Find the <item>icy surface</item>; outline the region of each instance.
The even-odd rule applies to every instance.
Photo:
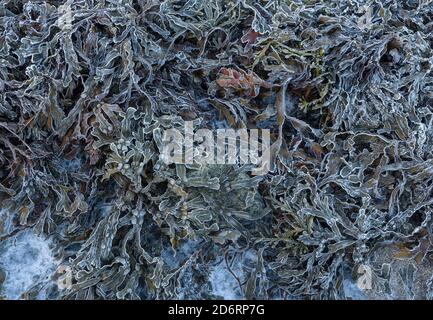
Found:
[[[364,300],[367,298],[366,297],[362,290],[359,288],[355,282],[347,279],[346,278],[343,282],[344,293],[345,293],[346,298],[353,300]]]
[[[179,267],[183,263],[196,251],[200,243],[200,240],[188,240],[179,247],[176,251],[171,247],[165,248],[162,252],[162,258],[166,265],[171,269]]]
[[[48,240],[38,236],[29,230],[22,232],[0,244],[0,267],[5,273],[6,277],[1,289],[0,294],[7,299],[20,299],[21,295],[36,285],[49,282],[52,275],[55,271],[57,263],[50,248],[51,242]]]
[[[224,259],[222,262],[215,266],[209,276],[209,281],[211,285],[212,289],[212,294],[219,298],[222,298],[226,300],[238,300],[244,298],[238,282],[234,276],[230,272]],[[242,267],[242,265],[238,259],[236,262],[232,264],[230,268],[233,273],[242,281],[244,278],[244,273]]]

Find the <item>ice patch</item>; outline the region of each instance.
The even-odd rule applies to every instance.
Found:
[[[161,257],[167,266],[171,269],[177,268],[189,258],[197,249],[201,241],[195,240],[187,240],[179,246],[179,248],[175,251],[170,247],[164,249],[161,253]]]
[[[344,292],[346,297],[352,300],[365,300],[367,299],[363,292],[358,286],[356,283],[350,280],[344,278],[343,282],[343,286]]]
[[[0,244],[0,267],[5,274],[5,281],[0,286],[0,295],[12,300],[20,299],[21,295],[36,285],[49,282],[52,274],[55,272],[57,263],[50,248],[51,241],[35,235],[31,229],[18,234],[14,237],[7,240]]]
[[[212,287],[212,294],[225,300],[239,300],[244,298],[241,290],[239,287],[238,281],[235,278],[230,272],[224,260],[220,264],[216,265],[212,271],[209,276],[209,281]],[[235,275],[242,281],[244,278],[244,273],[242,269],[242,265],[238,260],[230,268]]]
[[[233,272],[242,284],[247,280],[248,274],[254,270],[257,264],[258,257],[257,256],[257,252],[253,250],[249,250],[241,254],[237,255],[233,261],[229,262],[230,266],[230,271],[223,256],[220,256],[221,262],[214,267],[208,278],[212,288],[212,293],[215,297],[222,298],[226,300],[239,300],[245,298],[237,280],[232,274]]]

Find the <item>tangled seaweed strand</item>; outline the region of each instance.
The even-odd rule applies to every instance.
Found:
[[[428,260],[433,238],[431,216],[433,205],[433,72],[433,2],[429,0],[304,1],[215,0],[203,1],[111,0],[43,1],[1,0],[0,5],[0,205],[4,210],[0,223],[0,239],[6,239],[29,227],[53,238],[59,247],[58,259],[74,270],[72,286],[55,294],[58,299],[141,299],[214,298],[207,276],[223,251],[227,261],[254,253],[253,263],[244,263],[245,279],[237,279],[244,298],[345,299],[343,284],[346,272],[364,264],[372,264],[376,249],[393,245],[398,256],[416,262]],[[269,128],[272,134],[272,169],[267,175],[253,177],[249,166],[227,166],[167,165],[160,159],[163,129],[182,128],[187,120],[202,128]],[[179,263],[170,265],[163,256],[168,247],[177,252],[187,241],[196,241],[196,248]],[[374,269],[374,285],[387,286],[386,274]],[[433,277],[426,285],[425,298],[433,297]]]

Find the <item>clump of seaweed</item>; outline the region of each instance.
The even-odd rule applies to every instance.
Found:
[[[69,285],[58,290],[56,299],[218,299],[208,274],[221,276],[221,269],[236,281],[236,298],[346,299],[350,271],[366,265],[372,267],[372,291],[385,292],[389,286],[393,266],[412,299],[413,265],[429,265],[432,246],[433,170],[433,71],[433,2],[425,1],[358,0],[354,1],[168,0],[107,0],[47,1],[0,0],[0,241],[5,241],[28,229],[49,237],[57,245],[56,259],[72,273]],[[271,129],[271,171],[255,177],[248,165],[225,165],[167,164],[161,159],[163,129],[182,128],[187,120],[202,128]],[[403,271],[398,264],[377,259],[377,251],[391,249],[394,260],[410,260]],[[422,298],[433,298],[433,272],[424,277]]]

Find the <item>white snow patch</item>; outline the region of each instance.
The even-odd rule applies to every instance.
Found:
[[[20,299],[21,295],[31,288],[35,285],[49,282],[51,275],[55,272],[57,265],[56,261],[50,248],[51,241],[35,235],[33,231],[28,230],[18,234],[14,237],[7,240],[0,245],[0,268],[5,272],[6,276],[4,283],[0,285],[1,289],[0,294],[11,300]]]

